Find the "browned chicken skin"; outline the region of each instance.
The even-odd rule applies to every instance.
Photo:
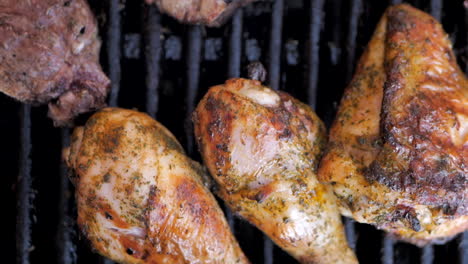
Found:
[[[96,22],[85,0],[75,0],[71,1],[59,0],[0,0],[0,91],[23,102],[38,104],[49,103],[49,115],[56,125],[63,125],[71,122],[74,116],[103,106],[109,87],[109,81],[102,71],[98,63],[100,43],[97,34]]]
[[[223,85],[212,87],[199,104],[194,115],[195,133],[203,159],[218,185],[218,195],[229,205],[232,210],[256,226],[269,236],[279,246],[303,263],[358,263],[353,252],[348,248],[335,198],[328,186],[320,184],[316,178],[316,171],[321,153],[325,143],[325,129],[322,123],[309,107],[301,103],[285,93],[274,91],[261,85],[259,81],[243,79],[230,79]]]
[[[170,15],[182,22],[194,24],[204,24],[208,26],[221,26],[238,8],[248,4],[256,0],[177,0],[146,0],[147,4],[155,3],[161,11]]]
[[[458,66],[449,41],[440,24],[428,14],[404,4],[391,7],[385,12],[367,49],[360,60],[355,76],[346,90],[335,121],[331,129],[328,150],[321,163],[319,179],[334,184],[334,191],[341,201],[340,206],[344,215],[352,217],[360,222],[373,224],[405,240],[421,246],[429,242],[441,241],[468,228],[467,204],[468,146],[468,81]]]
[[[248,263],[231,232],[222,212],[213,196],[201,180],[204,173],[199,164],[188,158],[175,138],[168,130],[147,115],[134,111],[115,108],[106,108],[92,116],[84,127],[75,128],[70,147],[64,150],[65,161],[75,174],[76,197],[78,208],[78,224],[95,249],[100,253],[118,262],[126,263]]]

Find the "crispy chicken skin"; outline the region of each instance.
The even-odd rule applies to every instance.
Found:
[[[231,232],[222,212],[213,196],[204,184],[203,177],[204,172],[199,164],[188,158],[175,138],[166,128],[145,114],[134,111],[115,108],[106,108],[95,114],[89,119],[85,126],[76,128],[73,134],[71,146],[64,150],[64,160],[75,175],[76,197],[78,209],[78,226],[99,253],[121,263],[248,263]]]
[[[354,77],[344,94],[336,119],[330,131],[329,144],[319,170],[319,179],[333,184],[335,194],[339,197],[342,213],[364,223],[369,223],[394,234],[400,238],[421,246],[428,243],[442,241],[468,228],[467,206],[468,144],[468,81],[458,66],[449,41],[440,24],[428,14],[404,4],[391,7],[384,14],[366,50],[361,58]]]
[[[223,85],[212,87],[200,102],[193,117],[196,137],[204,161],[218,185],[218,195],[229,205],[232,210],[256,226],[266,234],[278,245],[302,263],[358,263],[347,244],[335,198],[329,188],[317,182],[316,171],[320,156],[325,144],[325,129],[322,123],[309,107],[283,92],[276,92],[264,86],[258,81],[243,79],[230,79]]]
[[[239,8],[256,0],[146,0],[147,4],[155,3],[161,11],[170,15],[182,22],[193,24],[204,24],[208,26],[217,27],[225,23],[228,18]]]
[[[74,116],[103,106],[109,87],[109,81],[102,71],[98,63],[100,43],[97,34],[96,22],[85,0],[0,0],[0,91],[23,102],[37,104],[49,103],[49,116],[53,119],[55,124],[60,126],[70,123]]]

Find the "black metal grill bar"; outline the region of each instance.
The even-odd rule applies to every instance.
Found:
[[[384,238],[382,244],[383,242],[382,249],[382,259],[381,259],[383,264],[393,264],[394,262],[394,248],[395,240],[388,234],[384,234]]]
[[[362,11],[362,0],[352,0],[351,3],[348,32],[346,43],[346,49],[347,53],[346,60],[346,80],[350,80],[352,76],[354,69],[355,53],[356,45],[356,40],[358,29],[358,24]],[[356,244],[357,240],[356,236],[355,223],[353,220],[346,218],[344,222],[345,226],[346,233],[349,245],[353,250],[356,250]]]
[[[430,6],[431,14],[433,17],[439,21],[441,21],[442,16],[443,2],[442,0],[431,0],[430,2]]]
[[[230,38],[229,42],[228,73],[228,78],[240,77],[241,71],[241,64],[242,46],[243,12],[240,8],[234,15],[232,19],[231,26]],[[231,210],[226,205],[225,209],[227,220],[231,230],[235,235],[235,217]]]
[[[282,34],[283,20],[284,0],[276,0],[273,5],[273,8],[271,16],[271,25],[269,53],[269,69],[268,73],[269,79],[269,84],[271,88],[275,90],[279,90],[280,86],[280,80],[281,56]]]
[[[273,7],[271,15],[271,27],[270,36],[268,77],[270,87],[275,90],[279,90],[280,86],[280,82],[281,56],[282,34],[283,22],[284,0],[277,0],[273,3]],[[274,245],[272,241],[268,236],[264,235],[263,240],[264,244],[263,251],[264,260],[264,264],[272,264],[274,260]]]
[[[433,263],[434,259],[434,247],[431,245],[427,245],[429,246],[425,246],[422,250],[421,259],[421,264],[429,264]]]
[[[468,232],[464,232],[461,236],[460,241],[458,246],[459,254],[460,261],[458,262],[461,264],[468,264]]]
[[[155,6],[149,6],[144,10],[148,11],[144,35],[146,41],[145,48],[146,74],[146,112],[155,119],[157,112],[159,103],[158,90],[160,79],[160,71],[161,49],[161,33],[160,14]]]
[[[310,9],[310,28],[309,26],[310,34],[309,59],[309,67],[308,98],[308,103],[314,110],[316,107],[317,94],[317,90],[319,75],[319,51],[320,35],[321,31],[322,21],[324,21],[324,14],[323,10],[324,2],[323,0],[316,0],[312,1]]]
[[[187,145],[186,147],[187,151],[190,156],[192,155],[194,150],[193,139],[193,125],[191,121],[192,113],[195,107],[197,93],[199,85],[199,77],[201,65],[202,37],[201,26],[191,26],[189,30],[188,50],[187,52],[188,56],[187,65],[187,74],[186,107],[186,118],[185,123],[186,141]]]
[[[118,107],[118,101],[120,89],[121,75],[121,35],[122,37],[120,6],[121,4],[119,0],[108,0],[108,12],[107,37],[107,45],[106,45],[108,69],[108,75],[111,81],[111,88],[108,101],[110,107]],[[104,257],[99,258],[100,263],[105,264],[113,264],[114,262]]]
[[[18,264],[28,264],[30,261],[30,253],[32,245],[32,229],[31,210],[33,202],[31,167],[32,163],[30,158],[31,150],[31,106],[24,103],[21,107],[21,124],[20,131],[21,135],[20,152],[20,165],[17,183],[17,208],[16,231],[16,252],[17,256],[16,260]]]
[[[357,241],[356,234],[356,228],[355,224],[356,224],[354,220],[349,218],[344,218],[344,223],[345,231],[349,246],[354,251],[356,251],[356,245]]]
[[[240,77],[241,69],[242,40],[243,17],[243,13],[242,9],[238,9],[233,17],[231,25],[231,31],[229,45],[229,55],[228,76],[229,78]]]
[[[272,264],[274,263],[273,252],[274,246],[272,241],[268,236],[264,235],[264,245],[263,252],[264,260],[264,264]]]
[[[70,217],[70,209],[69,204],[71,187],[70,189],[70,181],[68,177],[66,165],[62,162],[60,166],[60,178],[59,201],[59,212],[58,217],[59,223],[56,242],[58,250],[57,259],[57,263],[69,264],[76,263],[77,259],[76,250],[76,246],[72,239],[73,229],[72,225],[73,221]],[[70,145],[70,129],[61,129],[61,143],[62,149]]]
[[[349,80],[351,79],[354,69],[356,49],[356,39],[358,32],[358,23],[362,13],[363,7],[362,0],[352,0],[351,5],[349,20],[349,25],[348,29],[347,42],[346,51],[347,49],[346,65],[347,69],[346,74],[347,74],[346,79]]]
[[[109,13],[107,29],[107,43],[106,47],[107,53],[108,72],[111,83],[111,88],[109,98],[109,105],[114,107],[117,106],[118,101],[118,97],[120,89],[121,71],[121,28],[120,1],[118,0],[109,0]]]

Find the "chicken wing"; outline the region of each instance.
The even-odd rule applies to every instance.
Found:
[[[64,1],[60,0],[39,1],[21,0],[0,0],[0,91],[22,102],[37,104],[49,103],[49,116],[53,119],[55,124],[60,126],[69,123],[77,115],[104,106],[106,96],[109,89],[109,81],[98,64],[100,43],[97,34],[96,22],[85,0]]]
[[[458,66],[449,41],[440,24],[431,16],[408,5],[403,4],[388,8],[381,20],[366,50],[361,58],[354,77],[345,92],[336,118],[330,132],[329,144],[319,170],[319,179],[333,184],[335,194],[339,197],[342,213],[364,223],[369,223],[394,234],[404,240],[421,246],[431,242],[442,241],[468,228],[467,204],[468,146],[468,81]]]
[[[70,147],[64,150],[65,161],[75,174],[76,197],[78,209],[78,225],[96,250],[103,255],[122,263],[248,263],[231,232],[222,212],[215,199],[202,180],[204,172],[199,164],[188,158],[175,138],[168,130],[147,115],[134,111],[115,108],[107,108],[92,116],[83,127],[75,128]]]
[[[326,142],[324,125],[309,107],[283,92],[276,92],[262,85],[259,81],[243,79],[230,79],[223,85],[212,87],[197,106],[193,119],[196,137],[204,161],[218,185],[218,194],[229,206],[235,212],[256,226],[271,238],[279,246],[303,263],[358,263],[347,244],[335,198],[328,186],[320,184],[316,177],[316,171],[321,154]]]
[[[224,24],[229,17],[239,8],[256,0],[232,0],[228,1],[224,0],[146,0],[147,4],[155,3],[161,11],[170,15],[182,22],[193,24],[203,24],[216,27]]]

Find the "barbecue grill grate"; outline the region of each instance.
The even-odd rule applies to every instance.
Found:
[[[244,71],[243,67],[251,61],[260,60],[269,66],[269,84],[272,88],[284,90],[315,108],[326,124],[330,125],[343,90],[352,75],[356,60],[362,52],[386,6],[399,0],[388,1],[291,0],[262,1],[238,11],[226,26],[218,29],[182,25],[139,1],[89,0],[97,16],[103,41],[101,62],[112,81],[112,91],[109,97],[109,105],[140,109],[147,112],[169,128],[183,144],[190,156],[200,161],[194,143],[190,115],[200,98],[210,86],[221,83],[228,77],[239,77]],[[7,262],[28,263],[54,260],[58,263],[113,263],[91,252],[76,228],[73,189],[67,178],[66,168],[60,162],[61,148],[69,143],[69,130],[53,129],[51,121],[46,119],[46,107],[33,108],[22,105],[1,94],[0,113],[1,135],[6,139],[0,151],[7,183],[2,184],[2,193],[6,196],[7,242],[16,239],[16,252],[12,242],[5,249]],[[356,250],[361,263],[468,263],[468,234],[463,235],[444,245],[426,247],[422,249],[393,240],[371,227],[346,220],[346,229],[351,246]],[[468,11],[463,8],[463,1],[426,0],[408,1],[417,7],[429,12],[443,23],[453,42],[459,62],[468,73]],[[271,241],[247,223],[236,218],[226,209],[228,221],[245,252],[253,263],[295,263],[293,259],[273,245]],[[16,221],[16,230],[11,228]]]

